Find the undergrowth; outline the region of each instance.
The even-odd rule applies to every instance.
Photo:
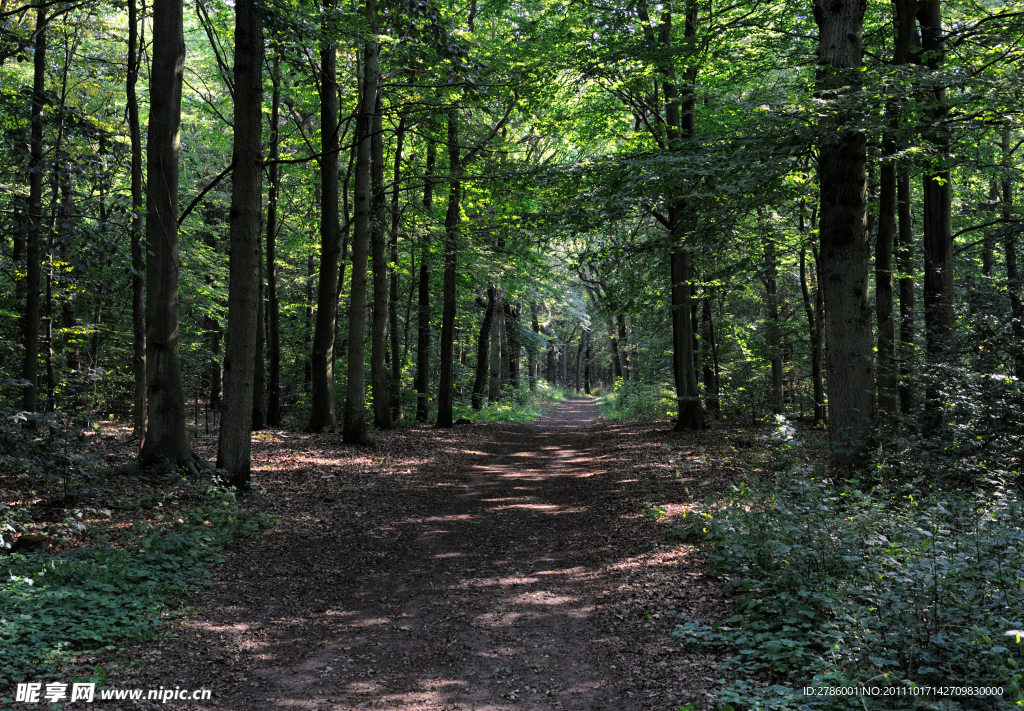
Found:
[[[666,419],[675,415],[677,410],[674,392],[666,384],[625,381],[618,379],[611,392],[600,396],[595,400],[601,416],[606,419],[632,419],[644,421],[653,421]]]
[[[836,482],[814,476],[811,466],[796,464],[775,483],[736,487],[729,499],[709,508],[678,532],[681,536],[706,535],[709,568],[735,596],[736,614],[722,622],[688,619],[673,634],[686,646],[719,648],[730,655],[725,667],[728,684],[716,695],[720,709],[996,709],[1024,706],[1024,503],[1001,481],[987,481],[975,489],[942,487],[924,479],[896,484]],[[946,695],[934,690],[943,687],[969,687],[990,692]],[[783,422],[780,452],[792,451],[796,443]],[[823,690],[839,688],[847,695],[823,695]]]
[[[2,560],[7,575],[0,582],[0,686],[51,672],[75,654],[113,649],[117,643],[152,637],[173,598],[203,585],[210,579],[205,566],[220,559],[219,547],[254,533],[271,521],[265,514],[251,513],[239,506],[230,492],[211,486],[199,506],[146,521],[134,521],[131,526],[132,542],[124,547],[107,546],[75,549],[52,556],[44,553],[13,554]]]
[[[542,416],[554,405],[564,402],[566,398],[575,395],[572,391],[544,381],[538,381],[535,390],[517,390],[506,388],[501,400],[485,403],[482,409],[474,410],[469,403],[457,403],[454,409],[454,418],[459,419],[466,419],[472,422],[498,422],[523,423],[532,421]]]

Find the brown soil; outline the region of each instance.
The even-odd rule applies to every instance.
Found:
[[[343,447],[333,438],[277,433],[257,438],[254,506],[281,517],[277,526],[231,552],[218,571],[219,582],[190,600],[196,612],[170,623],[170,634],[131,650],[107,673],[114,688],[203,687],[213,690],[212,702],[168,702],[186,708],[339,710],[365,708],[399,711],[457,709],[676,710],[690,703],[702,709],[718,677],[717,660],[705,652],[686,652],[669,635],[679,615],[722,619],[729,607],[715,584],[702,576],[700,558],[693,546],[667,542],[663,527],[643,514],[651,503],[684,501],[680,484],[666,464],[670,453],[698,436],[668,433],[666,424],[598,423],[592,400],[574,398],[531,425],[469,425],[448,430],[408,429],[382,434],[374,450]]]

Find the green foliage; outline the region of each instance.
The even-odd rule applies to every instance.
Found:
[[[464,418],[474,422],[500,422],[521,423],[530,422],[544,415],[551,406],[563,402],[571,393],[568,389],[542,381],[537,383],[535,391],[505,389],[502,400],[486,403],[481,410],[473,410],[469,403],[456,404],[454,414],[455,418]]]
[[[824,479],[800,478],[773,486],[739,490],[724,508],[705,519],[711,569],[736,596],[736,614],[719,624],[694,619],[679,626],[674,634],[685,645],[723,648],[732,654],[725,667],[732,683],[719,693],[718,700],[735,708],[809,709],[892,708],[892,696],[805,696],[801,687],[885,687],[942,686],[1003,687],[1003,696],[959,698],[964,708],[1005,708],[1008,703],[1023,701],[1024,643],[1006,632],[1021,628],[1024,597],[1024,504],[1002,486],[987,494],[941,491],[922,483],[862,490],[854,483],[840,485]],[[956,708],[949,698],[911,696],[901,700],[918,708]],[[782,676],[788,684],[757,683]]]
[[[202,505],[164,519],[134,522],[132,530],[139,535],[136,546],[74,549],[55,557],[39,553],[23,555],[17,552],[5,560],[7,576],[0,583],[0,684],[49,671],[66,661],[71,654],[91,650],[112,649],[115,643],[142,639],[153,635],[174,596],[185,594],[210,580],[204,566],[219,559],[217,548],[250,535],[271,522],[265,514],[252,514],[239,506],[231,493],[211,487]]]
[[[626,381],[620,379],[615,382],[613,391],[596,399],[601,416],[608,419],[634,419],[648,421],[665,419],[675,414],[676,408],[674,392],[664,383],[657,383]]]

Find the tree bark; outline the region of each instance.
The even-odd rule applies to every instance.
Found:
[[[147,156],[147,190],[146,237],[148,256],[146,260],[146,348],[148,427],[140,454],[140,465],[148,466],[162,459],[174,465],[185,465],[194,469],[193,457],[185,431],[185,408],[179,349],[179,294],[178,283],[180,268],[178,244],[178,166],[181,96],[185,55],[182,0],[154,0],[152,18],[153,35]]]
[[[269,370],[268,377],[267,422],[270,427],[279,427],[282,422],[280,399],[281,381],[280,307],[278,298],[276,247],[277,235],[277,211],[279,195],[279,167],[277,162],[279,155],[280,101],[280,53],[275,53],[272,70],[272,101],[271,105],[268,178],[268,199],[266,232],[267,286],[267,333]]]
[[[428,226],[422,238],[419,274],[417,319],[417,403],[416,420],[422,422],[427,421],[429,406],[429,371],[430,325],[431,314],[430,305],[430,257],[431,237],[429,227],[433,209],[433,179],[436,156],[436,143],[433,139],[433,135],[428,135],[423,199],[423,210]]]
[[[519,309],[512,304],[504,303],[504,316],[506,339],[508,369],[509,373],[508,381],[514,390],[520,390],[521,349],[519,335]]]
[[[494,286],[489,286],[487,302],[478,338],[476,364],[474,382],[472,393],[472,406],[474,410],[482,410],[485,392],[488,382],[488,373],[490,369],[490,358],[492,333],[494,316],[497,309],[498,298]]]
[[[36,12],[36,22],[33,63],[34,69],[30,119],[29,172],[28,228],[25,245],[26,251],[25,304],[22,323],[23,355],[22,377],[26,382],[23,389],[22,410],[30,412],[38,411],[38,369],[40,314],[39,294],[44,215],[42,203],[44,146],[43,141],[43,113],[46,101],[45,92],[45,81],[47,38],[47,20],[44,7],[39,7]]]
[[[487,391],[488,401],[496,402],[500,397],[502,378],[503,345],[501,335],[504,307],[502,292],[496,291],[493,308],[493,320],[490,331],[490,341],[489,374]]]
[[[321,105],[321,149],[323,153],[320,159],[321,184],[320,219],[321,247],[315,323],[311,354],[310,431],[320,432],[337,424],[333,371],[338,309],[337,298],[341,241],[339,218],[338,135],[338,90],[336,73],[337,47],[335,41],[325,41],[321,54]],[[328,10],[333,10],[333,2],[326,4]]]
[[[895,155],[897,146],[894,137],[887,135],[883,141],[883,156],[880,171],[879,198],[879,214],[875,250],[875,296],[877,327],[877,384],[879,425],[882,430],[891,429],[898,411],[898,377],[895,355],[895,321],[893,313],[893,248],[896,225],[896,200],[897,196]]]
[[[404,114],[400,119],[396,135],[394,162],[394,175],[392,192],[391,209],[390,259],[389,272],[389,319],[391,362],[391,398],[393,424],[397,426],[404,424],[404,405],[402,395],[402,371],[403,359],[400,352],[398,321],[399,279],[399,255],[398,242],[401,214],[399,203],[401,168],[406,118]]]
[[[952,206],[951,172],[945,162],[949,148],[949,134],[944,124],[948,111],[944,87],[937,86],[931,89],[925,111],[929,124],[925,134],[936,155],[925,169],[923,188],[924,306],[927,358],[930,365],[930,376],[926,385],[924,428],[929,433],[936,433],[944,423],[943,398],[943,376],[936,369],[953,361],[955,346],[955,315],[953,301],[953,242],[951,216]],[[922,50],[925,54],[927,66],[936,73],[944,62],[945,45],[941,20],[941,0],[923,0],[916,14],[921,27]]]
[[[1004,257],[1011,308],[1011,325],[1014,346],[1012,353],[1014,364],[1014,373],[1019,381],[1024,381],[1024,306],[1021,295],[1021,283],[1018,268],[1015,231],[1007,225],[1003,234]],[[1002,137],[1001,213],[1004,220],[1010,220],[1013,214],[1012,193],[1012,167],[1010,130],[1005,128]]]
[[[689,251],[684,246],[673,249],[670,255],[672,323],[673,329],[673,361],[678,410],[675,430],[680,431],[703,429],[704,422],[693,357],[689,283],[690,259]]]
[[[372,221],[371,234],[373,293],[371,340],[371,377],[375,426],[380,430],[387,430],[392,428],[387,365],[389,284],[388,239],[386,228],[386,196],[384,184],[384,158],[382,116],[383,108],[379,78],[376,71],[379,46],[374,42],[368,42],[365,55],[367,72],[373,72],[372,90],[367,79],[368,96],[374,107],[371,134],[371,153]]]
[[[702,373],[706,402],[708,410],[716,414],[720,414],[720,407],[717,345],[711,305],[711,298],[708,294],[708,287],[705,287],[705,295],[702,301],[702,331],[701,342],[704,348],[703,369]],[[625,329],[624,318],[620,328]]]
[[[806,248],[802,247],[800,253],[800,274],[805,315],[807,320],[809,333],[812,376],[813,410],[812,416],[815,427],[823,427],[825,420],[825,411],[824,390],[822,372],[823,348],[820,318],[816,318],[816,310],[813,305],[808,282],[810,277],[806,265]],[[815,297],[815,302],[821,289],[819,284]]]
[[[262,139],[263,59],[262,11],[253,0],[235,0],[234,101],[234,121],[232,194],[229,224],[230,246],[227,344],[225,349],[224,376],[225,400],[218,441],[217,468],[227,470],[227,482],[239,489],[249,489],[251,458],[251,432],[253,424],[256,359],[262,364],[263,352],[257,340],[258,325],[262,322],[261,253],[263,166]]]
[[[369,64],[376,61],[376,55],[363,57],[363,86],[356,121],[356,149],[352,253],[352,270],[349,307],[349,346],[346,400],[343,429],[344,441],[350,443],[365,443],[367,438],[365,415],[365,345],[368,253],[370,248],[372,212],[371,175],[372,151],[370,134],[372,126],[372,115],[375,108],[376,78]]]
[[[454,334],[457,304],[456,284],[462,189],[461,180],[461,158],[460,154],[458,108],[453,106],[448,111],[449,193],[445,224],[445,245],[440,366],[437,426],[448,427],[453,426],[454,369]]]
[[[820,190],[821,289],[824,296],[826,345],[829,382],[828,412],[830,441],[834,444],[830,463],[837,472],[851,473],[863,465],[865,449],[872,428],[873,356],[870,306],[868,300],[868,266],[870,251],[866,211],[866,137],[851,125],[856,119],[838,110],[824,121],[830,129],[819,145],[818,171]],[[831,102],[840,98],[847,87],[858,87],[862,55],[862,34],[866,1],[862,0],[815,0],[814,15],[819,28],[817,88],[820,97]]]
[[[900,410],[903,415],[910,415],[915,407],[914,389],[915,311],[914,266],[914,240],[913,235],[909,171],[905,165],[900,165],[897,175],[897,201],[898,223],[896,255],[897,268],[899,272],[899,331],[900,351],[898,361]]]
[[[770,358],[771,378],[771,389],[770,406],[772,413],[777,415],[784,413],[783,386],[783,370],[781,340],[781,329],[777,277],[777,265],[774,238],[770,232],[765,235],[764,248],[765,271],[764,282],[766,291],[768,312],[767,337]]]
[[[252,431],[259,431],[267,428],[267,396],[265,355],[267,326],[266,322],[267,312],[265,294],[264,272],[263,261],[264,256],[262,234],[257,236],[256,312],[256,331],[253,352],[254,364],[251,425]],[[262,231],[262,218],[260,227]]]
[[[145,435],[147,423],[146,385],[146,358],[145,289],[144,274],[146,269],[143,240],[142,141],[136,89],[141,59],[139,49],[139,22],[135,0],[127,0],[128,14],[128,40],[127,55],[126,98],[130,139],[130,187],[132,207],[130,226],[130,248],[132,264],[133,404],[133,434],[141,440]]]

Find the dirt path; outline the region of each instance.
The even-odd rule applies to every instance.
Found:
[[[256,481],[266,487],[282,523],[262,539],[233,552],[221,571],[221,584],[199,596],[199,615],[174,625],[174,637],[139,648],[138,657],[149,660],[149,679],[137,678],[133,686],[204,686],[213,690],[213,707],[236,709],[468,709],[491,710],[547,708],[620,711],[678,708],[685,703],[701,702],[716,677],[711,657],[683,652],[668,637],[676,611],[703,616],[723,608],[715,588],[700,576],[698,562],[690,547],[656,548],[659,529],[641,515],[642,502],[666,482],[648,457],[666,435],[650,428],[636,431],[595,423],[597,412],[592,400],[575,398],[532,425],[473,425],[442,434],[436,430],[407,431],[379,444],[378,453],[354,463],[352,451],[318,440],[296,454],[297,490],[274,485],[273,476],[288,478],[275,468]],[[332,455],[347,451],[350,462],[332,469]]]

